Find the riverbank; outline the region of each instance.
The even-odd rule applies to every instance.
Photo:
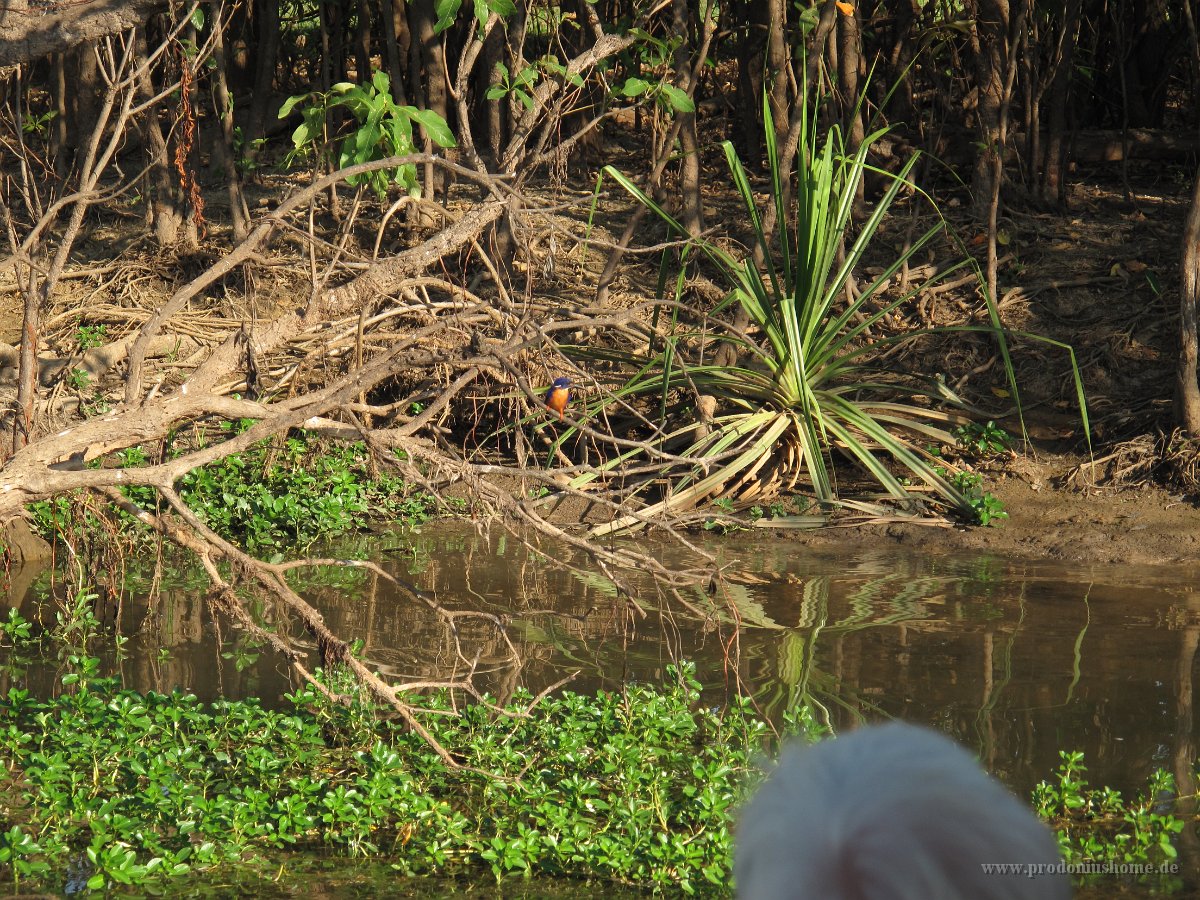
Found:
[[[1013,559],[1153,565],[1200,564],[1200,512],[1194,498],[1144,480],[1126,488],[1064,486],[1064,479],[1087,460],[1075,455],[1043,454],[1015,456],[1002,470],[988,474],[984,487],[1003,503],[1008,518],[990,527],[895,523],[786,533],[801,546],[904,547],[927,553],[986,552]]]

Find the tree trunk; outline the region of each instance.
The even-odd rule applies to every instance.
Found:
[[[411,104],[421,109],[425,108],[425,90],[422,75],[420,40],[418,35],[421,13],[416,7],[417,0],[410,0],[405,5],[405,24],[404,31],[407,35],[408,43],[408,51],[405,58],[408,68],[408,93]],[[398,41],[404,40],[398,27]]]
[[[54,115],[51,126],[50,152],[54,161],[55,169],[60,171],[65,161],[65,150],[67,143],[67,95],[64,53],[55,53],[51,62],[52,72]]]
[[[323,30],[323,47],[329,55],[328,59],[323,61],[330,84],[347,81],[349,64],[347,50],[350,42],[348,30],[348,16],[342,0],[322,0],[320,4]]]
[[[703,230],[700,175],[699,142],[697,133],[695,112],[674,111],[680,121],[679,140],[682,153],[679,175],[679,186],[682,197],[681,221],[691,235],[699,236]],[[690,93],[692,78],[691,54],[694,48],[689,29],[687,0],[672,0],[672,31],[678,43],[675,55],[675,86],[685,93]]]
[[[987,253],[986,274],[988,294],[993,302],[999,302],[998,273],[999,260],[998,252],[999,217],[1001,205],[1001,189],[1004,182],[1004,149],[1006,144],[1013,86],[1018,68],[1017,53],[1020,47],[1019,36],[1023,29],[1031,0],[1017,0],[1017,10],[1014,28],[1008,36],[1006,52],[1003,65],[1003,80],[1000,96],[1000,105],[996,115],[995,151],[990,156],[989,161],[992,168],[989,181],[990,194],[987,209]]]
[[[1197,306],[1200,301],[1200,172],[1198,170],[1184,232],[1181,259],[1181,298],[1180,345],[1177,366],[1175,398],[1175,414],[1178,425],[1191,437],[1200,437],[1200,386],[1197,366],[1200,349],[1197,322]]]
[[[859,80],[862,57],[862,41],[858,18],[859,12],[857,7],[852,11],[838,16],[838,45],[839,82],[837,95],[841,106],[841,119],[844,124],[848,152],[854,154],[864,141],[865,133],[859,94]],[[865,217],[865,195],[866,179],[859,179],[856,187],[854,210],[856,218]]]
[[[759,116],[763,97],[763,54],[767,38],[767,3],[748,3],[744,7],[746,19],[741,23],[742,33],[738,53],[737,105],[739,125],[739,134],[736,140],[740,157],[748,167],[756,169],[761,166],[762,128]]]
[[[237,2],[229,11],[224,37],[227,61],[226,78],[232,95],[247,97],[247,108],[236,111],[243,128],[247,130],[249,106],[252,102],[257,74],[257,57],[261,51],[254,33],[255,16],[253,12],[253,2]]]
[[[1042,163],[1041,194],[1043,199],[1052,203],[1065,202],[1065,180],[1063,176],[1066,159],[1067,110],[1073,65],[1073,53],[1080,19],[1082,0],[1068,0],[1059,38],[1061,50],[1050,89],[1044,159]]]
[[[910,128],[916,128],[917,118],[914,94],[914,79],[911,65],[919,38],[916,28],[920,14],[920,9],[913,0],[896,4],[891,34],[891,48],[888,54],[888,69],[885,84],[890,85],[899,83],[900,87],[893,93],[888,114],[892,120],[907,123]]]
[[[213,29],[213,56],[215,67],[213,76],[214,104],[220,128],[219,140],[214,142],[213,155],[214,168],[218,169],[225,181],[230,208],[231,223],[234,241],[239,242],[249,234],[249,221],[242,192],[240,179],[235,158],[233,105],[226,76],[226,57],[224,39],[224,29],[227,19],[227,5],[225,0],[219,0],[213,7],[212,25]]]
[[[41,296],[31,270],[25,279],[25,266],[18,268],[18,276],[24,283],[23,323],[19,351],[19,368],[17,398],[17,411],[14,421],[12,452],[15,453],[31,441],[38,382],[37,347],[40,335]]]
[[[1040,153],[1040,112],[1039,107],[1041,94],[1040,69],[1034,65],[1039,34],[1037,16],[1030,18],[1028,26],[1021,38],[1023,45],[1021,54],[1022,94],[1022,119],[1025,136],[1025,149],[1023,169],[1027,177],[1027,186],[1032,188]]]
[[[247,128],[247,152],[252,156],[257,155],[258,140],[266,136],[266,121],[270,100],[273,92],[280,41],[279,0],[256,0],[257,35],[255,83]]]
[[[83,2],[38,3],[36,14],[18,13],[10,2],[4,3],[0,18],[0,69],[24,62],[33,62],[52,53],[65,53],[83,42],[91,42],[142,23],[151,12],[168,7],[166,0],[125,0],[121,3],[110,0],[83,0]]]
[[[386,64],[391,83],[391,92],[396,104],[408,105],[408,94],[405,85],[409,47],[408,26],[403,0],[382,0],[381,19],[384,27]]]
[[[996,170],[995,157],[1004,151],[998,145],[1001,135],[1000,113],[1001,109],[1009,28],[1009,0],[974,0],[968,6],[968,12],[974,14],[970,37],[970,42],[976,76],[978,128],[983,149],[977,158],[972,185],[975,210],[981,218],[987,215],[993,190],[992,179]]]
[[[356,82],[361,83],[367,81],[372,75],[371,58],[371,4],[366,0],[358,0],[356,11],[356,21],[354,37],[354,53],[356,72]]]
[[[505,31],[505,43],[503,61],[511,73],[519,72],[525,65],[524,49],[526,45],[529,24],[526,4],[518,4],[517,12],[509,22],[509,26]],[[517,128],[519,103],[513,98],[508,98],[501,105],[503,120],[503,131],[506,141],[513,135]],[[640,114],[640,104],[637,108]]]
[[[419,47],[425,94],[426,108],[436,113],[446,121],[450,122],[445,75],[446,71],[442,43],[434,31],[436,16],[433,0],[415,0],[409,5],[415,18],[412,22],[415,42]],[[439,189],[443,180],[439,172],[431,165],[426,167],[425,178],[425,188],[427,196],[432,199]],[[432,151],[432,145],[426,136],[425,141],[425,152]]]
[[[148,222],[153,229],[156,243],[161,247],[173,246],[178,240],[184,217],[180,196],[168,166],[168,146],[162,130],[160,117],[163,104],[159,101],[148,109],[142,119],[141,125],[148,169],[147,175],[149,200],[147,204]],[[138,86],[142,98],[151,98],[156,94],[150,71],[142,70]],[[139,30],[137,51],[140,59],[145,59],[148,51],[145,30]]]
[[[96,98],[103,95],[104,89],[100,82],[93,44],[85,43],[77,46],[59,57],[55,64],[55,104],[62,121],[61,128],[56,131],[56,145],[55,170],[61,182],[69,178],[71,166],[75,163],[77,153],[90,137],[96,114]]]
[[[479,86],[476,95],[483,105],[486,130],[484,138],[487,147],[489,163],[494,169],[499,163],[502,149],[505,143],[505,128],[507,121],[505,110],[509,103],[509,99],[503,97],[496,100],[489,100],[486,96],[487,90],[497,81],[498,65],[502,63],[506,52],[505,29],[497,27],[488,35],[484,51],[484,64],[482,70],[475,75]]]
[[[781,142],[786,134],[789,115],[788,96],[790,61],[786,39],[787,33],[786,3],[782,0],[769,0],[769,27],[767,49],[767,61],[772,78],[770,89],[770,104],[775,126],[776,140]]]
[[[193,62],[185,56],[181,61],[181,87],[176,123],[173,130],[176,173],[180,180],[187,213],[184,222],[184,244],[190,250],[197,250],[204,235],[204,198],[198,182],[198,174],[201,170],[201,147],[203,143],[202,121],[198,92],[196,88],[199,75]],[[190,20],[183,29],[181,36],[185,46],[198,46],[198,33]],[[189,90],[183,90],[182,85],[190,85]]]

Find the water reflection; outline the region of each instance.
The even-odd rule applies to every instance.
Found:
[[[474,666],[480,685],[503,698],[519,685],[537,691],[570,675],[576,689],[614,688],[632,679],[658,681],[669,663],[681,658],[694,660],[715,704],[729,691],[750,692],[765,715],[776,718],[797,701],[810,701],[838,729],[888,716],[936,726],[976,749],[990,769],[1021,793],[1055,769],[1059,748],[1084,750],[1093,782],[1135,791],[1156,766],[1174,771],[1182,793],[1195,794],[1194,679],[1200,642],[1200,604],[1192,572],[1161,569],[1104,568],[897,555],[816,553],[775,538],[731,536],[709,547],[733,576],[713,597],[699,590],[688,599],[711,614],[704,622],[672,613],[649,589],[636,608],[579,558],[573,571],[546,562],[562,548],[528,547],[498,529],[488,534],[451,522],[416,534],[362,539],[332,548],[337,555],[365,554],[434,595],[447,610],[485,612],[489,617],[457,616],[449,629],[445,616],[365,570],[325,569],[297,581],[336,634],[363,639],[362,654],[392,679],[419,682],[460,676]],[[138,624],[122,658],[105,659],[130,687],[164,691],[181,686],[203,697],[256,695],[277,704],[292,687],[280,662],[208,615],[202,577],[185,573],[163,588],[147,618],[147,601],[126,601],[126,625]],[[0,693],[19,680],[43,695],[54,691],[61,667],[44,660],[22,671],[0,670]],[[259,601],[258,615],[299,646],[312,650],[311,641],[280,607]],[[9,599],[27,617],[53,623],[53,604],[14,590]]]

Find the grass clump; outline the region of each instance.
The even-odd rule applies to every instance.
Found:
[[[598,358],[635,373],[616,393],[619,397],[657,398],[664,411],[668,395],[714,397],[718,412],[698,433],[696,419],[662,423],[662,443],[693,464],[682,466],[665,498],[596,531],[634,530],[658,514],[689,509],[713,496],[727,496],[747,506],[790,494],[799,487],[826,510],[842,507],[879,513],[879,504],[846,491],[867,477],[868,497],[880,491],[908,512],[932,505],[976,523],[981,509],[923,448],[928,443],[954,445],[952,425],[967,423],[964,414],[936,409],[929,400],[940,396],[931,380],[894,371],[892,350],[923,332],[896,331],[888,317],[966,262],[945,267],[931,279],[896,296],[889,292],[901,269],[943,232],[941,220],[889,258],[882,272],[847,298],[847,285],[855,271],[861,271],[887,213],[903,192],[916,190],[909,179],[916,157],[900,169],[860,226],[853,224],[854,201],[870,167],[867,158],[872,144],[886,136],[886,129],[871,133],[854,149],[835,125],[822,136],[815,116],[801,124],[796,173],[783,169],[768,103],[763,101],[770,194],[779,228],[768,232],[749,177],[730,142],[723,144],[731,179],[738,192],[761,259],[735,253],[708,237],[691,237],[684,226],[611,165],[604,171],[690,243],[689,251],[710,263],[730,290],[719,310],[740,308],[754,328],[747,334],[719,330],[709,335],[710,321],[642,351],[576,349],[582,358]],[[689,362],[681,347],[708,343],[710,356],[723,344],[734,349],[739,361],[728,365],[702,360]],[[848,462],[857,476],[841,487],[835,469]],[[795,177],[790,205],[786,186]]]

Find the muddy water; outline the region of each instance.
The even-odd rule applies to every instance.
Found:
[[[307,577],[302,588],[337,634],[363,639],[363,655],[394,680],[424,681],[461,676],[474,664],[477,682],[503,697],[520,685],[536,692],[569,676],[574,690],[613,689],[630,680],[660,681],[673,660],[692,659],[714,705],[732,690],[749,691],[767,716],[778,717],[791,704],[808,700],[839,730],[861,721],[897,718],[938,727],[977,751],[990,769],[1023,795],[1057,766],[1059,749],[1084,750],[1092,782],[1136,792],[1154,768],[1166,768],[1194,792],[1194,679],[1200,666],[1200,594],[1194,572],[1159,568],[1013,563],[993,558],[814,553],[767,535],[732,535],[706,544],[734,576],[713,598],[698,590],[685,598],[698,609],[734,610],[743,627],[735,630],[728,615],[701,621],[667,611],[654,591],[645,590],[636,609],[584,560],[543,542],[534,552],[499,529],[482,535],[460,524],[445,524],[414,535],[375,536],[329,549],[340,556],[367,555],[457,613],[451,629],[444,614],[364,570],[327,570]],[[276,660],[208,617],[200,578],[185,575],[157,598],[155,626],[133,634],[124,660],[109,659],[130,687],[164,691],[181,686],[203,697],[256,695],[277,703],[292,686]],[[309,639],[280,610],[268,605],[260,612],[302,647]],[[58,675],[52,666],[40,666],[25,675],[36,692],[50,693]],[[125,613],[129,622],[141,618],[145,606],[132,601]],[[21,603],[27,619],[39,614],[31,593]],[[652,547],[657,557],[672,562],[670,550]],[[574,570],[549,563],[548,557],[576,565]]]

